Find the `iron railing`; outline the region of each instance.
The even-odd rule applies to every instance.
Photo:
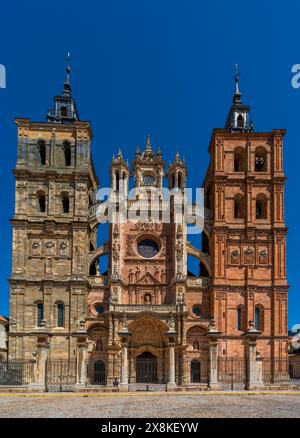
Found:
[[[46,363],[45,383],[47,391],[52,392],[72,391],[76,382],[77,366],[77,360],[71,360],[57,359],[59,360],[48,359]]]
[[[34,378],[34,361],[25,360],[19,359],[8,359],[10,360],[0,362],[0,385],[9,386],[22,386],[30,384]]]

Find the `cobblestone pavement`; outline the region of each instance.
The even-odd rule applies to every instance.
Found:
[[[58,418],[95,418],[118,417],[125,418],[148,417],[173,418],[184,417],[188,418],[247,417],[289,417],[300,418],[300,393],[296,394],[286,394],[250,395],[246,394],[220,395],[186,394],[182,395],[162,395],[152,394],[131,396],[127,395],[73,396],[60,394],[47,396],[30,396],[0,395],[0,418],[35,418],[39,417]]]

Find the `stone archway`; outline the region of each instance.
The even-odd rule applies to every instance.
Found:
[[[129,346],[129,381],[132,383],[160,383],[168,380],[168,341],[166,335],[168,327],[164,322],[149,315],[143,315],[142,317],[132,322],[128,328],[131,334]]]

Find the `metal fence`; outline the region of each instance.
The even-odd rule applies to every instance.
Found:
[[[51,359],[46,362],[45,384],[47,392],[66,392],[74,390],[74,386],[76,382],[77,366],[76,360],[51,360]]]
[[[264,383],[277,384],[275,383],[288,384],[294,384],[292,383],[299,384],[300,382],[300,373],[297,368],[290,363],[288,359],[262,359],[262,374]]]
[[[33,381],[34,375],[34,361],[29,361],[14,359],[9,360],[0,362],[0,385],[9,386],[22,386],[27,385]]]
[[[246,362],[244,358],[218,358],[218,380],[221,389],[227,390],[232,390],[245,389],[246,385],[247,371],[246,366]]]

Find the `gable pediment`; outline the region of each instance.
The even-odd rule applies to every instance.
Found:
[[[136,284],[141,285],[158,284],[159,284],[159,281],[149,272],[146,273],[146,274],[137,281],[136,280]]]

